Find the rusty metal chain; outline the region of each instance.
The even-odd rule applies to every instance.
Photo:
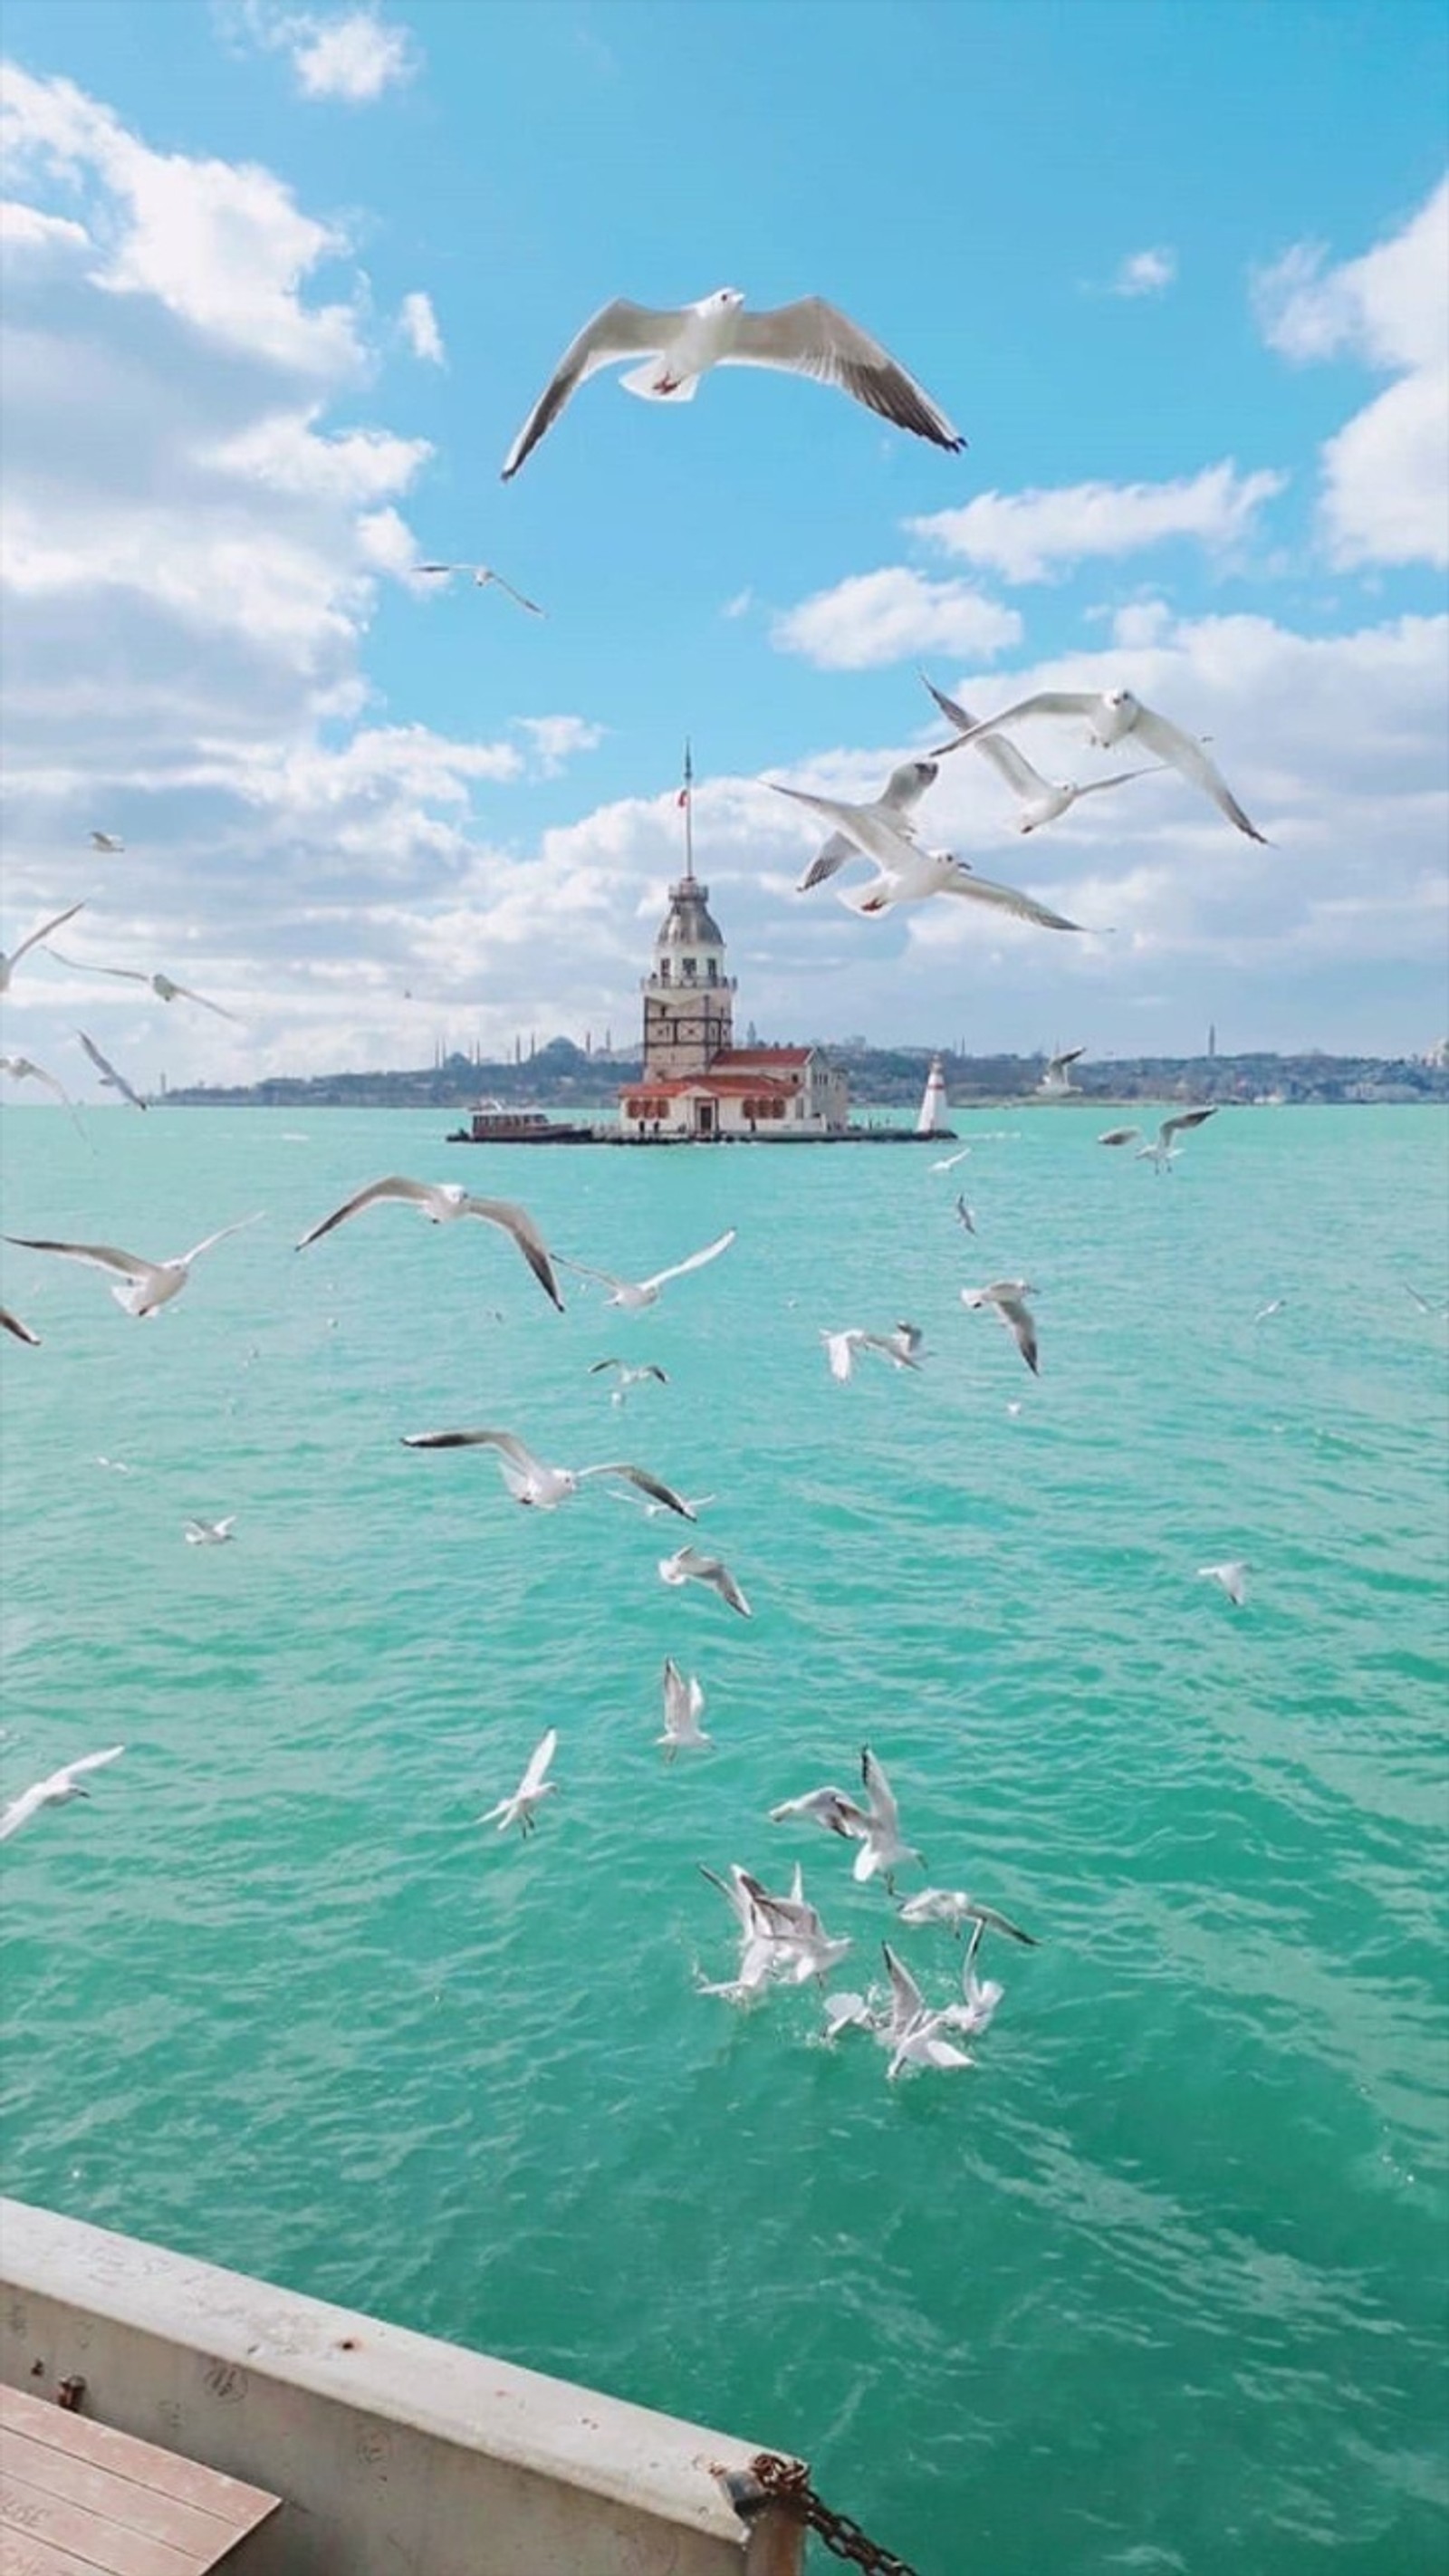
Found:
[[[806,2466],[774,2454],[760,2453],[751,2460],[751,2472],[760,2489],[774,2502],[813,2531],[833,2555],[868,2572],[868,2576],[917,2576],[908,2564],[868,2538],[856,2522],[831,2510],[813,2491]]]

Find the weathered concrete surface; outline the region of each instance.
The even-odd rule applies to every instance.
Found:
[[[0,2204],[0,2380],[48,2396],[71,2374],[84,2378],[86,2413],[280,2494],[286,2509],[247,2544],[247,2576],[800,2576],[800,2534],[773,2513],[748,2536],[724,2499],[712,2471],[745,2469],[755,2446],[12,2200]]]

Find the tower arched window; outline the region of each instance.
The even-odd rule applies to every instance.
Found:
[[[668,984],[671,980],[671,963],[668,957],[662,957],[659,962],[659,979],[662,984]]]

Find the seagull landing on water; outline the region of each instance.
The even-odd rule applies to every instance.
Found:
[[[979,722],[964,707],[941,692],[922,674],[925,685],[942,713],[959,729],[957,739],[931,755],[937,761],[969,739],[974,742],[1012,791],[1020,806],[1017,829],[1025,835],[1060,818],[1085,796],[1109,789],[1160,769],[1163,764],[1158,763],[1079,784],[1051,782],[1037,770],[1012,743],[978,730]]]
[[[516,473],[582,383],[600,368],[630,357],[645,360],[621,379],[625,389],[645,400],[692,401],[702,376],[716,365],[752,365],[806,375],[837,386],[877,414],[947,450],[958,451],[966,444],[947,418],[889,353],[847,316],[817,296],[751,315],[739,289],[723,288],[685,308],[652,309],[618,298],[594,316],[569,346],[511,448],[501,473],[506,481]]]
[[[295,1249],[302,1250],[372,1204],[397,1200],[415,1206],[436,1225],[475,1216],[506,1231],[514,1241],[556,1309],[563,1310],[550,1255],[528,1211],[517,1204],[473,1197],[458,1183],[426,1184],[400,1176],[389,1176],[364,1188],[301,1237]]]
[[[544,1798],[556,1792],[558,1784],[546,1777],[557,1748],[557,1731],[551,1728],[541,1740],[531,1757],[517,1789],[478,1819],[481,1824],[496,1823],[500,1834],[516,1823],[525,1837],[536,1830],[537,1819],[534,1811]]]
[[[928,2009],[921,1991],[911,1973],[886,1943],[882,1947],[891,1987],[891,2017],[884,2037],[892,2052],[886,2078],[893,2082],[908,2065],[927,2065],[937,2068],[966,2066],[972,2062],[968,2054],[942,2036],[944,2030],[955,2027],[960,2007],[949,2006],[936,2010]]]
[[[913,760],[895,768],[877,800],[856,810],[861,816],[878,818],[900,829],[938,773],[935,761]],[[860,842],[839,828],[833,832],[800,881],[797,891],[806,892],[833,876],[858,853]]]
[[[1245,1605],[1248,1592],[1247,1577],[1249,1570],[1248,1560],[1230,1560],[1197,1568],[1197,1579],[1215,1580],[1236,1608]]]
[[[213,1523],[191,1518],[184,1523],[184,1537],[187,1544],[198,1546],[210,1546],[233,1541],[237,1515],[230,1515]]]
[[[1049,691],[1038,693],[1004,710],[984,724],[973,725],[935,755],[939,757],[967,742],[984,743],[1004,726],[1035,716],[1048,715],[1086,718],[1090,740],[1100,748],[1109,748],[1130,736],[1133,743],[1153,752],[1158,762],[1172,767],[1205,793],[1243,834],[1266,846],[1266,836],[1257,830],[1231,793],[1223,777],[1197,740],[1136,698],[1131,691],[1121,687],[1106,693]]]
[[[29,934],[9,956],[0,953],[0,995],[8,990],[15,969],[25,955],[45,942],[53,931],[72,919],[85,906],[82,899]]]
[[[81,1785],[83,1775],[109,1764],[122,1755],[125,1746],[117,1746],[76,1761],[62,1768],[21,1794],[0,1812],[0,1841],[8,1839],[45,1806],[65,1804],[76,1798],[89,1796],[89,1791]]]
[[[1034,1376],[1039,1374],[1038,1340],[1035,1320],[1024,1302],[1026,1297],[1038,1293],[1029,1281],[999,1281],[980,1289],[961,1289],[960,1296],[962,1304],[973,1310],[991,1309],[1011,1334],[1025,1364]]]
[[[747,1599],[727,1566],[719,1559],[704,1554],[687,1543],[671,1556],[658,1561],[658,1574],[666,1584],[677,1588],[693,1580],[712,1590],[737,1614],[747,1618],[753,1615]]]
[[[100,1076],[102,1087],[113,1089],[131,1105],[142,1112],[146,1111],[148,1104],[136,1091],[130,1083],[109,1061],[85,1032],[79,1030],[78,1034],[81,1045]]]
[[[705,1705],[705,1694],[697,1678],[685,1676],[671,1658],[666,1658],[663,1669],[663,1697],[664,1733],[655,1741],[666,1749],[666,1759],[671,1762],[679,1749],[707,1746],[712,1740],[700,1727],[698,1722]]]
[[[497,586],[523,609],[539,617],[545,613],[539,605],[518,591],[492,567],[474,563],[438,563],[428,562],[414,567],[419,575],[449,577],[456,573],[467,574],[475,587]]]
[[[639,1311],[657,1302],[664,1286],[671,1280],[696,1271],[714,1260],[731,1246],[736,1238],[736,1230],[731,1228],[713,1243],[686,1259],[638,1282],[631,1282],[565,1256],[559,1256],[561,1264],[577,1274],[607,1286],[611,1293],[604,1303],[627,1311]]]
[[[478,1446],[494,1449],[506,1489],[519,1505],[547,1511],[556,1509],[587,1480],[599,1477],[620,1478],[637,1487],[642,1493],[679,1516],[691,1521],[695,1515],[682,1497],[640,1467],[622,1462],[595,1465],[576,1470],[553,1466],[539,1459],[515,1436],[503,1430],[482,1427],[403,1436],[403,1445],[418,1449],[442,1449]]]
[[[1097,1138],[1099,1144],[1110,1147],[1123,1147],[1136,1143],[1140,1149],[1134,1158],[1151,1160],[1158,1174],[1168,1170],[1180,1151],[1174,1139],[1198,1127],[1217,1114],[1216,1104],[1172,1115],[1162,1121],[1153,1140],[1148,1140],[1143,1130],[1135,1126],[1106,1131]]]
[[[187,1284],[192,1266],[209,1249],[261,1220],[260,1213],[216,1231],[180,1256],[157,1262],[109,1246],[71,1243],[46,1239],[2,1238],[22,1248],[52,1253],[120,1274],[125,1284],[111,1288],[116,1302],[132,1317],[147,1319],[180,1294]]]

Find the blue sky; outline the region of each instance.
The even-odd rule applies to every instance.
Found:
[[[517,1031],[625,1034],[672,859],[680,737],[696,742],[698,845],[752,1016],[773,1033],[1180,1051],[1215,1017],[1223,1043],[1423,1048],[1443,1034],[1445,791],[1446,42],[1437,8],[978,0],[909,5],[283,6],[281,0],[10,0],[5,390],[11,407],[4,613],[10,778],[3,943],[84,893],[65,956],[166,971],[223,1001],[243,1027],[35,954],[7,996],[7,1040],[72,1079],[81,1023],[140,1080],[427,1060],[436,1039],[502,1049]],[[939,728],[914,675],[917,663],[984,712],[1038,685],[1130,685],[1202,735],[1274,847],[1257,850],[1176,779],[1095,800],[1027,842],[978,756],[948,763],[921,823],[941,842],[1112,934],[1070,943],[939,904],[873,924],[794,888],[811,835],[762,776],[865,793]],[[758,306],[823,292],[884,340],[966,432],[965,455],[941,454],[821,387],[751,370],[719,371],[677,415],[592,380],[507,488],[500,462],[567,339],[612,294],[674,304],[729,282]],[[497,591],[427,590],[410,566],[433,555],[490,560],[549,609],[526,620]],[[1056,723],[1022,741],[1054,778],[1100,775],[1100,757]],[[123,860],[90,858],[92,825],[126,838]]]

